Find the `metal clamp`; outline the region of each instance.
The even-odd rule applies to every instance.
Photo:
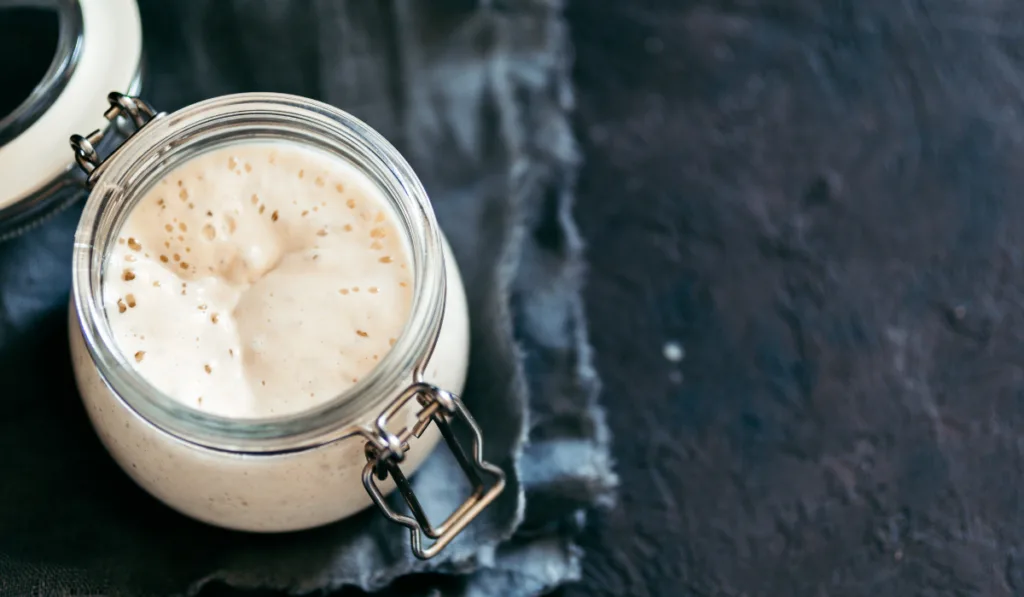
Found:
[[[96,149],[111,129],[122,133],[126,140],[139,131],[151,121],[165,114],[156,112],[144,101],[136,97],[117,92],[111,92],[107,98],[110,106],[104,113],[104,117],[116,126],[106,130],[95,130],[86,137],[76,134],[71,136],[70,141],[77,163],[87,176],[85,188],[91,188],[99,178],[104,164],[120,149],[120,145],[112,150],[111,154],[105,159],[101,159]],[[126,125],[125,117],[129,117],[136,130],[131,131]]]
[[[458,398],[454,394],[425,383],[413,383],[378,416],[374,430],[364,430],[363,434],[367,439],[365,450],[367,459],[362,476],[364,486],[374,502],[388,519],[410,529],[412,551],[419,559],[428,559],[436,555],[451,541],[488,505],[501,493],[505,485],[505,474],[500,468],[483,460],[483,442],[480,428]],[[408,442],[412,437],[420,437],[431,422],[435,423],[473,487],[470,497],[438,527],[432,526],[414,493],[410,483],[399,467],[409,447]],[[414,517],[396,513],[387,503],[374,477],[383,481],[390,474]],[[387,430],[388,421],[415,397],[423,408],[417,415],[417,423],[396,433]],[[469,427],[473,435],[472,455],[467,455],[454,433],[450,423],[454,417],[461,418]],[[494,480],[489,489],[480,474],[489,474]],[[423,535],[435,541],[424,549]]]

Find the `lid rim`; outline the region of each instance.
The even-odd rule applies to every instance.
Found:
[[[77,65],[65,88],[52,100],[38,119],[16,137],[0,146],[0,209],[21,203],[36,201],[62,177],[73,162],[65,151],[57,151],[75,131],[103,129],[109,124],[102,115],[106,95],[111,89],[123,91],[138,79],[142,62],[142,29],[136,0],[73,0],[80,9],[82,17],[84,36]],[[68,2],[72,0],[12,0],[16,4],[31,3],[43,5]]]
[[[77,202],[88,196],[88,190],[85,186],[86,178],[72,158],[60,174],[46,181],[32,191],[7,205],[0,207],[0,245],[39,226]],[[108,127],[104,140],[97,149],[106,153],[124,141],[123,135],[118,131],[116,122],[111,122]],[[128,90],[128,94],[135,95],[141,90],[144,73],[142,58]]]
[[[0,145],[6,144],[26,130],[40,118],[54,101],[66,88],[78,66],[84,39],[84,27],[81,6],[77,0],[54,0],[50,2],[30,2],[29,5],[48,4],[56,4],[59,21],[59,29],[56,51],[46,72],[27,97],[12,111],[0,119]]]

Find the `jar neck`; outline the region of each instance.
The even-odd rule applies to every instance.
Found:
[[[390,143],[357,118],[324,103],[285,94],[249,93],[212,98],[150,121],[109,157],[86,203],[76,234],[73,261],[73,294],[85,342],[102,378],[126,406],[157,427],[181,439],[214,449],[236,452],[277,452],[303,449],[347,436],[373,415],[374,406],[400,393],[405,385],[418,376],[429,359],[439,332],[445,300],[445,267],[439,230],[425,190],[407,162]],[[230,143],[279,141],[308,146],[344,159],[364,172],[377,185],[391,205],[410,248],[414,290],[410,316],[400,336],[381,362],[353,387],[314,408],[291,415],[256,419],[237,419],[209,414],[167,396],[138,374],[116,344],[103,303],[104,270],[122,224],[144,194],[168,172],[201,153]]]

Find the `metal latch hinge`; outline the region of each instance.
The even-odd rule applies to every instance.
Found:
[[[436,555],[449,543],[488,505],[501,493],[505,485],[505,474],[500,468],[483,460],[483,440],[480,428],[461,402],[454,394],[425,383],[415,383],[408,387],[376,420],[375,429],[362,432],[367,439],[365,448],[367,460],[362,476],[364,485],[372,499],[389,520],[409,528],[413,553],[420,559],[428,559]],[[472,492],[465,502],[437,527],[431,525],[407,478],[402,472],[399,465],[404,459],[410,438],[420,436],[432,421],[437,426],[444,440],[472,485]],[[388,421],[413,399],[417,400],[422,408],[417,415],[417,422],[394,435],[387,430]],[[388,505],[376,481],[388,478],[392,478],[413,516],[399,514]],[[467,425],[472,433],[472,449],[468,455],[458,440],[451,425],[454,419],[459,419]],[[435,541],[425,548],[423,535]],[[490,477],[490,484],[486,483],[484,477]]]
[[[151,121],[164,115],[155,111],[142,99],[117,92],[111,92],[107,98],[110,106],[104,113],[104,117],[116,126],[103,130],[96,130],[86,136],[76,134],[71,136],[70,141],[77,163],[87,176],[85,188],[92,188],[98,180],[104,165],[118,150],[121,145],[116,146],[105,160],[98,155],[97,148],[110,131],[117,131],[123,135],[126,140],[139,131]],[[128,129],[131,124],[135,127],[134,131]]]

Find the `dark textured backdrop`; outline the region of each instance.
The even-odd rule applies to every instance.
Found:
[[[565,595],[909,596],[1024,594],[1024,343],[1024,200],[1024,3],[1011,0],[634,0],[626,2],[574,1],[569,15],[577,54],[578,129],[586,161],[577,195],[577,218],[590,245],[589,314],[622,481],[621,507],[592,530],[583,584]],[[663,358],[664,343],[679,340],[687,353],[679,366]]]
[[[1021,165],[1024,131],[1024,4],[1010,0],[659,0],[574,0],[568,9],[576,50],[577,125],[585,162],[578,190],[577,217],[589,242],[590,276],[586,297],[622,481],[620,507],[590,527],[584,583],[564,590],[566,596],[634,595],[865,596],[1015,595],[1024,593],[1024,529],[1018,488],[1024,486],[1024,461],[1018,431],[1024,424],[1024,316],[1022,312]],[[681,364],[666,361],[662,349],[673,340],[686,348]]]

